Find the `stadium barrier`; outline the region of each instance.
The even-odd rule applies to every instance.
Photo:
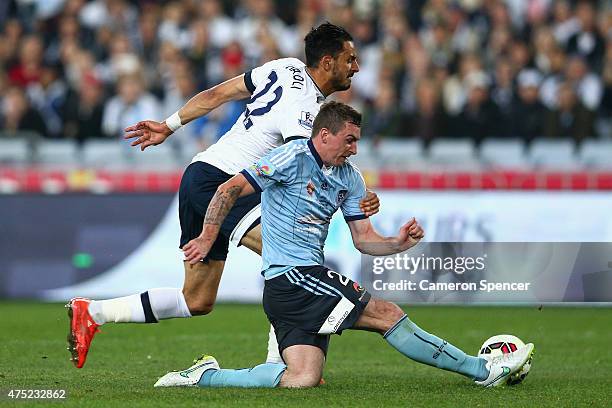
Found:
[[[492,170],[470,171],[444,170],[440,171],[376,171],[364,170],[363,175],[369,188],[383,189],[436,190],[566,190],[580,191],[591,190],[612,190],[612,170],[586,171],[544,171]],[[128,193],[141,192],[164,193],[177,192],[183,170],[156,171],[74,169],[51,169],[31,167],[22,168],[14,167],[0,167],[0,194],[86,192],[103,194],[108,193]]]
[[[612,262],[611,249],[603,243],[612,242],[612,221],[609,216],[612,205],[612,192],[607,190],[579,191],[551,190],[378,190],[382,205],[380,214],[371,220],[383,235],[395,235],[400,224],[415,216],[426,230],[426,241],[408,253],[419,258],[430,243],[448,243],[451,249],[464,242],[523,243],[523,252],[514,252],[514,259],[532,266],[517,274],[511,263],[500,269],[491,269],[495,276],[477,271],[461,276],[424,269],[413,275],[389,275],[389,282],[405,279],[420,282],[424,280],[451,283],[470,275],[470,282],[532,283],[532,291],[506,290],[487,292],[485,296],[453,291],[452,296],[431,292],[390,291],[387,295],[398,301],[421,302],[485,303],[611,301],[596,290],[612,287],[608,262]],[[182,255],[178,247],[179,230],[176,199],[173,193],[128,193],[120,191],[98,195],[86,193],[60,194],[0,194],[0,230],[3,238],[0,244],[0,297],[37,298],[52,300],[64,300],[76,295],[104,298],[135,293],[154,287],[181,286],[183,278]],[[263,282],[258,270],[260,258],[242,247],[232,247],[219,292],[219,301],[260,302]],[[362,283],[369,289],[375,290],[371,267],[353,247],[349,231],[339,214],[331,222],[326,248],[326,265]],[[456,258],[464,256],[456,250],[450,254]],[[138,187],[140,183],[132,180],[130,185]],[[583,246],[576,241],[596,244]]]

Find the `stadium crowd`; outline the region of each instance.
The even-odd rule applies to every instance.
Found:
[[[586,138],[612,139],[612,9],[607,1],[497,0],[276,0],[181,0],[173,1],[137,0],[8,0],[0,3],[0,139],[26,129],[54,139],[121,138],[124,127],[143,119],[164,119],[196,93],[272,59],[287,56],[303,57],[303,38],[310,28],[327,19],[350,30],[360,53],[360,72],[353,78],[353,88],[335,97],[364,112],[364,136],[375,140],[380,137],[421,138],[426,144],[437,138],[469,137],[477,142],[486,137],[519,137],[528,142],[536,137],[570,138],[578,142]],[[181,130],[186,138],[204,146],[211,144],[227,130],[244,109],[244,102],[230,103]]]

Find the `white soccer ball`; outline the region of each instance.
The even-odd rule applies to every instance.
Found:
[[[494,357],[513,352],[525,346],[525,344],[522,340],[515,336],[506,334],[501,334],[488,338],[482,345],[479,350],[478,355],[479,357],[488,356]],[[529,372],[531,367],[531,357],[520,371],[512,375],[507,382],[508,385],[515,385],[521,383],[525,378]]]

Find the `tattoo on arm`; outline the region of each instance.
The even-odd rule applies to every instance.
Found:
[[[204,224],[221,225],[221,224],[229,212],[240,195],[242,188],[239,186],[232,186],[225,190],[218,190],[209,204],[205,217]]]

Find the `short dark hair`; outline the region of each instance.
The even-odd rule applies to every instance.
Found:
[[[334,58],[343,50],[344,42],[353,40],[352,36],[343,28],[328,22],[325,22],[310,31],[304,38],[305,46],[306,66],[313,68],[318,67],[321,58],[326,55],[330,55]]]
[[[362,115],[350,106],[340,102],[332,101],[326,103],[322,106],[313,123],[312,136],[313,137],[317,135],[321,129],[326,128],[333,134],[335,134],[342,130],[347,122],[355,125],[361,127]]]

